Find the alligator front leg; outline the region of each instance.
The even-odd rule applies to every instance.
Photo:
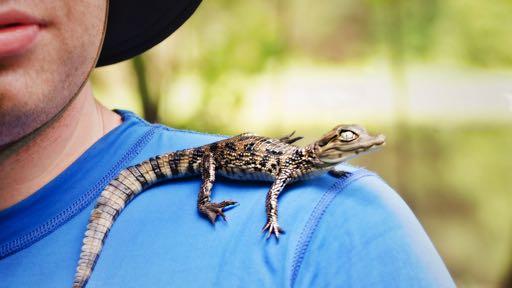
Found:
[[[267,222],[262,231],[268,230],[268,234],[267,239],[271,237],[272,234],[275,234],[276,238],[279,238],[279,234],[285,232],[278,226],[278,196],[285,186],[289,181],[289,173],[284,172],[279,175],[276,179],[271,188],[267,194],[266,201],[266,206]]]
[[[202,183],[198,197],[198,208],[200,212],[204,215],[214,224],[218,216],[221,216],[225,221],[226,219],[223,209],[226,207],[236,204],[237,202],[229,200],[218,203],[211,203],[211,190],[215,181],[215,163],[211,154],[207,153],[203,158],[201,163],[202,179]]]

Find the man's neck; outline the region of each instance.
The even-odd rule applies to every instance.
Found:
[[[59,117],[45,129],[39,132],[31,139],[13,151],[9,151],[8,155],[0,156],[0,207],[0,211],[15,204],[31,195],[62,172],[100,138],[121,123],[120,116],[104,107],[95,100],[88,82],[73,101]],[[0,153],[5,152],[0,149]]]

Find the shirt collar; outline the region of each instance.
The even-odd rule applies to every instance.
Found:
[[[121,115],[123,122],[96,142],[60,174],[40,189],[27,198],[8,208],[0,211],[0,259],[27,247],[49,234],[87,207],[99,194],[112,178],[122,169],[126,167],[129,163],[150,140],[154,132],[154,127],[128,111],[116,110],[115,112]]]

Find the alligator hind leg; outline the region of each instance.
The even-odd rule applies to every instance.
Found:
[[[295,133],[295,131],[294,130],[291,134],[284,136],[280,138],[279,139],[279,140],[288,144],[291,144],[299,140],[303,139],[303,137],[302,136],[298,136],[293,138],[292,137]]]
[[[218,217],[216,216],[221,216],[225,221],[226,219],[223,209],[226,207],[236,204],[237,202],[229,200],[218,203],[211,203],[211,190],[215,181],[215,163],[211,154],[206,154],[203,158],[201,163],[202,171],[202,183],[198,197],[198,210],[210,220],[213,225]]]

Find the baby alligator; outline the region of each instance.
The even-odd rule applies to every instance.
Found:
[[[279,139],[268,138],[246,133],[199,147],[172,152],[156,156],[121,171],[117,177],[111,181],[101,194],[90,217],[81,252],[73,287],[84,287],[92,272],[107,235],[115,220],[127,203],[138,194],[157,182],[163,180],[202,175],[202,182],[197,201],[197,207],[200,213],[204,215],[214,224],[219,215],[225,219],[223,209],[237,203],[229,199],[218,203],[211,202],[211,191],[217,174],[237,180],[257,180],[273,182],[265,200],[267,221],[262,231],[268,230],[268,237],[272,235],[278,237],[283,231],[278,224],[278,196],[285,186],[289,183],[310,178],[333,170],[336,165],[362,153],[370,151],[385,143],[384,135],[370,136],[362,127],[355,125],[339,125],[330,131],[317,141],[304,147],[299,147],[291,144],[303,137],[293,137],[294,133]]]

